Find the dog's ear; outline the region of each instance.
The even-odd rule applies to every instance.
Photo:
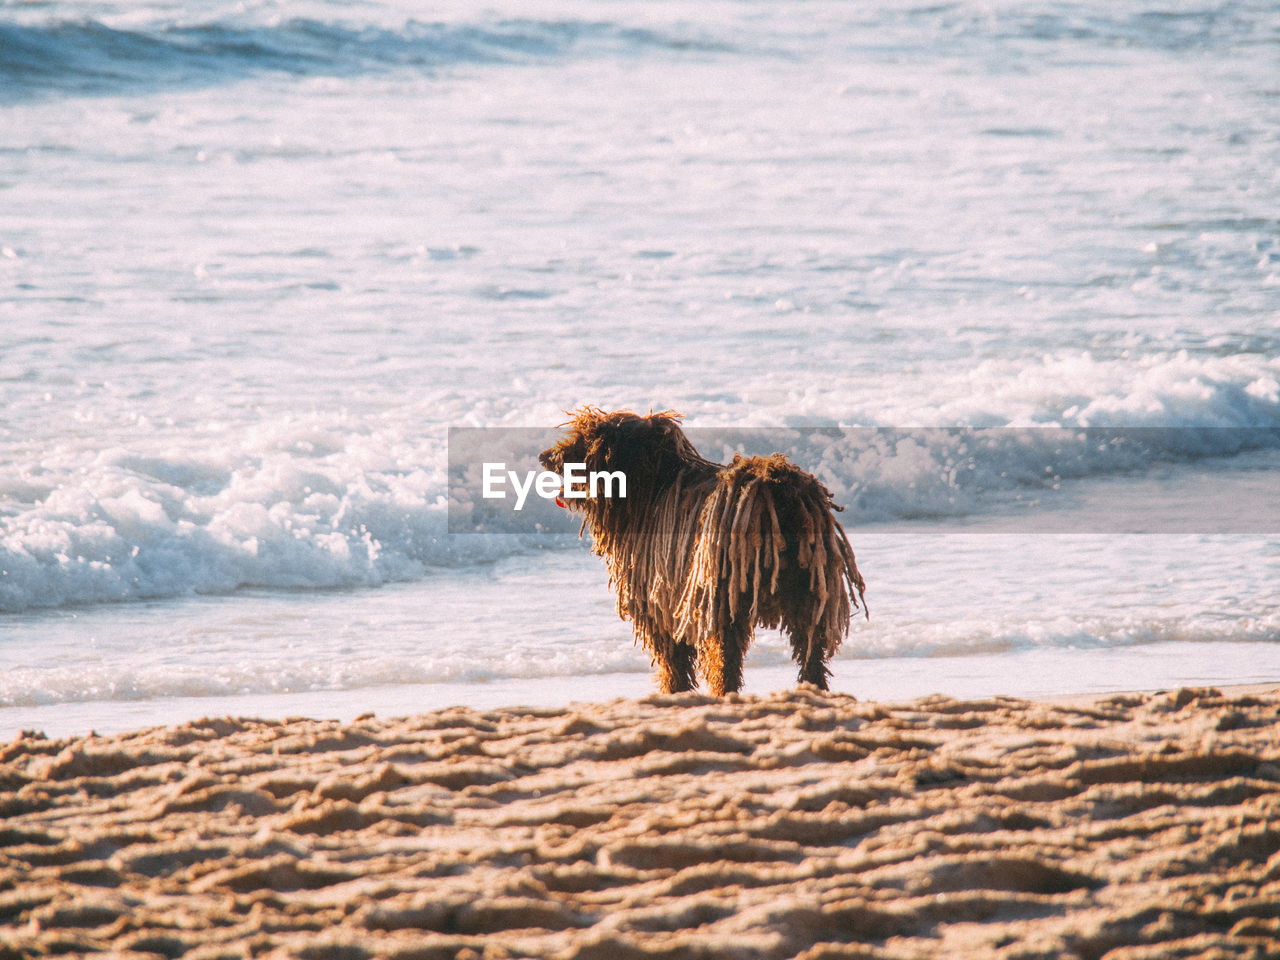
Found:
[[[588,432],[584,433],[583,456],[588,471],[605,471],[626,470],[631,460],[631,452],[634,445],[634,418],[631,414],[620,412],[599,418],[592,422]]]
[[[602,462],[593,468],[624,472],[629,477],[650,485],[665,472],[664,468],[678,455],[679,441],[683,436],[677,423],[673,418],[663,415],[640,416],[633,414],[627,414],[602,427],[599,448],[603,452]]]
[[[651,413],[646,420],[651,426],[654,447],[665,452],[669,451],[674,452],[680,447],[680,441],[685,437],[679,424],[680,416],[672,411],[663,411],[658,413]]]

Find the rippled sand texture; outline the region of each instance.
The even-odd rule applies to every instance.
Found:
[[[214,720],[114,737],[50,741],[27,735],[0,750],[0,957],[102,950],[162,956],[348,958],[931,957],[1242,958],[1280,955],[1280,693],[1225,695],[1209,690],[1113,697],[1085,706],[937,699],[881,706],[804,689],[761,698],[678,696],[555,709],[449,710],[403,719],[354,722]]]

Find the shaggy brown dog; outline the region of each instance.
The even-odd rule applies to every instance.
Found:
[[[736,456],[728,466],[701,457],[678,426],[680,415],[668,410],[643,416],[582,407],[564,425],[568,434],[538,457],[545,469],[561,474],[565,463],[586,464],[586,471],[623,471],[627,497],[569,499],[566,505],[584,514],[583,527],[590,526],[594,552],[606,560],[620,616],[633,623],[635,634],[652,655],[664,693],[695,689],[699,672],[719,696],[741,688],[743,659],[756,625],[785,630],[799,666],[799,680],[827,689],[830,673],[826,663],[848,631],[851,612],[857,609],[865,588],[848,541],[831,510],[840,510],[823,484],[778,453],[766,458]]]

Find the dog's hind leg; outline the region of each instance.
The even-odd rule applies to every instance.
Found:
[[[781,578],[785,588],[782,596],[781,625],[790,642],[793,658],[799,666],[798,682],[812,684],[823,690],[829,689],[829,682],[832,675],[828,667],[828,647],[822,636],[815,636],[819,628],[810,622],[810,612],[816,605],[816,600],[795,574]]]
[[[828,690],[832,674],[827,664],[827,658],[819,645],[810,644],[807,636],[793,636],[792,641],[793,655],[799,665],[798,681],[802,683],[810,683],[822,690]]]

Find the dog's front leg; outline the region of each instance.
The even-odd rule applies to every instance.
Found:
[[[659,685],[664,693],[677,693],[695,690],[698,686],[695,670],[695,649],[685,642],[669,641],[665,648],[664,653],[657,656]]]
[[[686,642],[676,640],[649,618],[636,618],[637,636],[648,650],[657,669],[657,678],[660,690],[664,693],[678,693],[697,689],[697,679],[695,669],[695,648]]]
[[[743,665],[746,651],[751,639],[751,628],[749,624],[736,621],[727,625],[721,634],[708,640],[699,653],[702,671],[712,695],[721,696],[739,691],[743,682]]]
[[[805,646],[806,650],[802,653],[797,650],[796,657],[800,664],[798,679],[800,683],[810,683],[822,690],[828,690],[831,673],[828,667],[825,655],[821,649],[814,649],[806,641]]]

